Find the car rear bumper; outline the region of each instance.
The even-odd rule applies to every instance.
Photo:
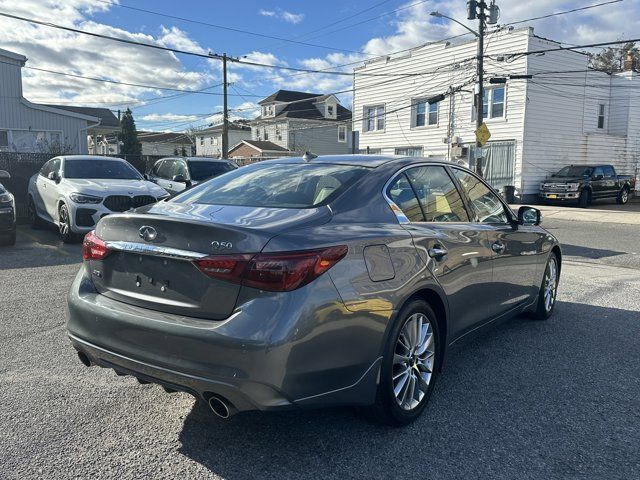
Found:
[[[383,314],[368,318],[347,311],[337,297],[335,289],[327,274],[306,287],[286,294],[292,299],[258,298],[244,305],[223,322],[163,313],[118,302],[97,293],[83,268],[74,281],[68,300],[69,308],[68,333],[73,346],[94,364],[175,390],[184,391],[205,400],[214,395],[225,398],[236,411],[255,410],[275,410],[292,408],[352,404],[370,404],[374,402],[380,358],[379,354],[386,321]],[[320,302],[325,309],[313,309],[312,313],[305,311],[306,298],[312,291],[314,303]]]

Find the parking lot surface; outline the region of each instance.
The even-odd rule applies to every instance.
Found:
[[[132,377],[117,377],[113,371],[82,366],[68,342],[65,331],[66,293],[80,265],[80,245],[62,245],[52,231],[20,227],[17,246],[0,250],[0,440],[0,478],[340,478],[640,478],[640,268],[638,239],[639,223],[602,224],[547,216],[545,224],[564,244],[565,256],[556,314],[546,323],[520,317],[497,327],[466,344],[452,349],[426,412],[415,424],[399,430],[370,424],[350,408],[270,414],[252,413],[238,415],[229,421],[220,420],[186,393],[166,394],[159,386],[138,384]]]

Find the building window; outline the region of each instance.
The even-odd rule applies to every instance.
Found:
[[[598,107],[598,111],[597,128],[600,129],[604,129],[605,123],[605,104],[599,104]]]
[[[218,145],[218,137],[211,137],[211,144],[214,145]]]
[[[437,125],[438,123],[439,102],[430,104],[425,101],[427,100],[417,100],[414,106],[413,127],[420,127],[428,125]]]
[[[483,103],[483,118],[487,119],[500,118],[504,118],[505,108],[505,87],[498,87],[494,88],[489,88],[484,90]],[[475,120],[475,107],[472,110],[472,120]]]
[[[385,126],[385,109],[384,105],[378,105],[374,106],[364,106],[364,120],[363,129],[365,132],[372,131],[380,131],[384,130]]]
[[[267,128],[265,126],[263,129],[263,138],[266,142],[269,139],[268,132]]]
[[[339,125],[338,128],[338,142],[345,143],[346,143],[347,139],[347,129],[346,125]]]
[[[328,105],[327,108],[327,113],[329,117],[333,117],[334,113],[334,106],[332,105]]]
[[[282,137],[281,128],[279,124],[275,124],[275,136],[276,140],[281,141],[282,139]]]
[[[204,139],[204,137],[200,137],[200,145],[203,146],[204,146],[205,137]]]
[[[399,155],[413,157],[422,157],[423,155],[423,148],[421,147],[397,147],[399,148],[395,148],[395,155]]]

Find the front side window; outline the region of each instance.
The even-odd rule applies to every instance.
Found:
[[[384,105],[379,105],[375,106],[364,106],[364,121],[363,130],[368,132],[369,131],[380,131],[384,130],[385,126],[385,109]]]
[[[596,167],[593,172],[593,177],[601,178],[604,177],[604,172],[602,168],[600,167]]]
[[[484,90],[483,101],[483,118],[487,119],[500,118],[504,118],[505,108],[505,87],[498,87],[494,88],[488,88]],[[475,109],[472,109],[472,117],[475,121]]]
[[[509,218],[502,203],[498,197],[491,191],[489,187],[471,173],[455,168],[453,170],[462,188],[471,202],[472,207],[481,223],[509,223]]]
[[[340,165],[300,164],[265,164],[255,163],[232,171],[208,181],[189,190],[173,199],[176,203],[228,205],[274,208],[311,208],[329,203],[334,200],[370,170],[365,167]]]
[[[143,178],[133,166],[126,162],[114,160],[97,160],[99,159],[83,160],[79,159],[75,160],[66,159],[64,166],[64,174],[65,178],[76,179],[119,179],[142,180]]]
[[[607,178],[611,178],[615,177],[615,171],[613,167],[611,166],[604,166],[603,168],[604,176]]]

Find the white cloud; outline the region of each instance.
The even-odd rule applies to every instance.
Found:
[[[169,113],[154,113],[145,115],[139,118],[140,121],[147,122],[185,122],[198,120],[201,117],[197,115],[189,115]]]
[[[278,9],[277,11],[261,9],[258,12],[259,15],[272,18],[276,18],[289,23],[296,24],[300,23],[304,19],[305,15],[304,13],[294,13],[284,10]]]

